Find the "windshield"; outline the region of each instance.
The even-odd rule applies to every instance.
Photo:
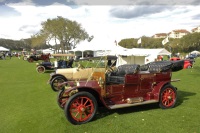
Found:
[[[103,56],[99,57],[95,57],[89,58],[80,59],[75,61],[75,65],[76,67],[80,66],[86,68],[106,68],[108,66],[112,67],[116,65],[116,63],[117,57],[113,56]]]

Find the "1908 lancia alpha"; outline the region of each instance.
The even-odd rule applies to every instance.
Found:
[[[95,71],[95,68],[87,80],[73,81],[67,81],[62,83],[63,86],[63,83],[66,87],[59,91],[57,101],[59,106],[64,109],[65,115],[69,122],[76,125],[82,124],[86,123],[90,121],[94,118],[99,106],[103,106],[109,109],[114,109],[127,107],[147,104],[154,103],[159,103],[159,106],[164,109],[171,108],[175,106],[177,99],[177,88],[172,85],[171,82],[179,81],[179,79],[171,80],[172,72],[178,71],[183,69],[183,61],[163,61],[153,62],[145,65],[131,64],[127,64],[118,66],[115,70],[107,65],[107,60],[105,60],[105,67],[104,71]],[[102,58],[99,59],[102,60]]]

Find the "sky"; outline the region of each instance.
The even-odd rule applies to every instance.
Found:
[[[39,32],[41,28],[41,22],[43,22],[50,18],[51,19],[61,16],[70,20],[75,21],[82,25],[82,28],[91,36],[93,34],[94,38],[103,39],[107,39],[119,41],[126,38],[139,38],[143,36],[152,36],[158,33],[168,33],[176,29],[185,29],[189,31],[198,26],[200,26],[200,0],[178,0],[170,2],[166,0],[158,1],[160,0],[124,0],[123,2],[120,0],[102,0],[100,1],[90,0],[25,0],[0,0],[0,38],[10,39],[17,40],[29,38],[33,35]]]

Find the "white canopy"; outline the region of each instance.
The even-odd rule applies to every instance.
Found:
[[[10,51],[10,50],[4,47],[0,46],[0,51]]]
[[[85,52],[92,51],[94,56],[109,55],[113,55],[117,54],[115,52],[117,51],[119,52],[125,50],[123,49],[127,49],[120,46],[117,46],[117,45],[114,40],[109,39],[111,40],[98,39],[100,40],[95,39],[90,42],[86,41],[88,40],[82,42],[78,45],[77,46],[75,49],[69,50],[69,52],[77,52],[74,54],[78,55],[77,51],[78,52],[79,50],[79,57],[80,55],[80,51],[83,58],[83,53]],[[116,51],[114,52],[112,51]]]
[[[157,56],[160,55],[170,55],[171,53],[165,49],[164,48],[156,49],[150,49],[138,48],[134,48],[130,49],[124,48],[116,44],[114,40],[108,39],[110,40],[98,39],[100,40],[95,39],[90,42],[86,41],[81,42],[75,49],[69,51],[77,52],[78,51],[82,53],[79,53],[79,56],[84,56],[84,52],[88,51],[92,51],[94,56],[105,55],[114,55],[118,56],[120,61],[119,61],[118,65],[123,64],[132,63],[145,64],[154,61]],[[74,53],[77,55],[78,55],[78,53]]]
[[[192,51],[191,54],[200,54],[200,52],[195,50],[196,51]]]
[[[127,64],[141,64],[139,65],[147,64],[147,63],[155,61],[155,59],[156,59],[158,55],[170,55],[171,53],[167,51],[168,50],[162,48],[158,49],[149,49],[135,48],[131,48],[133,49],[128,49],[121,51],[117,51],[117,54],[116,55],[118,56],[117,67],[118,65]]]
[[[49,54],[47,53],[53,54],[55,50],[51,48],[46,49],[42,50],[42,52],[45,54]]]
[[[112,41],[110,40],[104,40],[100,41],[96,39],[97,40],[91,40],[93,41],[89,42],[86,40],[77,45],[78,46],[74,49],[68,51],[99,51],[106,50],[110,50],[110,51],[114,49],[117,50],[124,47],[118,46],[116,45],[113,39]]]

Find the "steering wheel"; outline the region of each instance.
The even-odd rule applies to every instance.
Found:
[[[110,73],[114,71],[112,67],[108,66],[107,65],[106,73]]]

